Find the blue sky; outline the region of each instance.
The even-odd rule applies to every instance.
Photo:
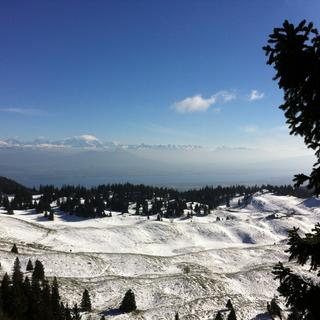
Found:
[[[320,16],[320,2],[304,0],[243,1],[167,0],[152,1],[117,0],[19,1],[0,1],[0,102],[0,138],[15,137],[26,140],[41,137],[56,139],[84,134],[92,134],[102,139],[129,143],[161,143],[244,146],[264,143],[269,137],[287,135],[283,127],[285,119],[277,107],[281,102],[282,94],[272,80],[273,70],[268,65],[261,47],[266,43],[268,34],[285,19],[298,23],[302,18],[318,23]]]

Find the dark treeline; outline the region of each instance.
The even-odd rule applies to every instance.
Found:
[[[58,188],[51,185],[41,186],[37,189],[31,190],[20,186],[15,189],[12,186],[9,190],[14,194],[14,198],[9,202],[8,194],[2,191],[0,194],[0,206],[5,207],[9,214],[13,214],[13,210],[20,209],[35,209],[39,213],[44,213],[49,219],[54,220],[53,206],[67,213],[87,218],[92,218],[110,216],[112,211],[121,212],[123,213],[128,212],[129,205],[133,205],[136,214],[146,216],[157,215],[158,219],[165,217],[170,218],[179,217],[183,215],[185,209],[190,209],[192,214],[203,215],[209,214],[211,210],[220,205],[225,205],[230,206],[230,199],[236,196],[244,196],[244,202],[248,200],[252,194],[260,190],[266,189],[278,195],[291,195],[303,198],[311,195],[310,191],[303,188],[295,188],[290,185],[276,186],[268,185],[256,186],[247,186],[239,185],[224,187],[220,186],[216,187],[206,187],[199,189],[194,189],[181,192],[175,189],[162,187],[157,187],[142,185],[135,185],[128,183],[123,184],[116,184],[100,185],[96,187],[86,188],[82,186],[71,186],[69,185]],[[40,199],[33,199],[33,194],[41,194]],[[0,190],[4,190],[1,186],[0,180]],[[194,206],[189,203],[196,203]],[[244,204],[239,202],[239,205]]]
[[[11,277],[6,273],[1,281],[0,294],[0,319],[29,320],[81,320],[80,311],[91,311],[91,303],[89,294],[87,290],[84,291],[80,307],[76,304],[71,308],[66,304],[66,306],[61,300],[59,292],[59,283],[55,277],[51,283],[46,279],[43,264],[38,260],[35,261],[35,265],[29,260],[26,270],[28,274],[25,276],[21,269],[19,258],[17,257],[14,263],[12,276]]]

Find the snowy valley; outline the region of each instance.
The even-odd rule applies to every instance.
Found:
[[[247,203],[240,205],[241,196],[230,199],[230,206],[220,205],[205,216],[195,216],[187,218],[188,208],[180,218],[164,218],[160,222],[153,216],[147,217],[135,214],[135,203],[130,203],[128,213],[113,212],[111,217],[88,219],[69,215],[57,210],[53,202],[52,206],[56,216],[53,222],[32,210],[14,210],[14,215],[7,215],[5,210],[0,210],[0,277],[6,272],[11,273],[14,260],[17,256],[9,251],[15,242],[19,250],[19,258],[24,271],[29,259],[43,261],[47,277],[57,276],[60,284],[60,292],[64,300],[71,304],[80,300],[83,289],[88,289],[91,295],[93,311],[91,315],[92,319],[99,319],[104,312],[106,319],[174,319],[175,312],[179,312],[180,319],[214,319],[219,310],[223,310],[228,299],[232,300],[239,319],[268,319],[266,312],[266,305],[277,293],[278,282],[273,279],[272,268],[279,261],[288,261],[285,253],[287,232],[294,227],[299,227],[302,233],[309,232],[320,219],[320,201],[316,198],[303,199],[290,196],[278,196],[264,189],[252,195]],[[118,314],[117,310],[124,294],[129,288],[135,292],[138,311],[130,314]],[[83,315],[84,319],[90,315]]]

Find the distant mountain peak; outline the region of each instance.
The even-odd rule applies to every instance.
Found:
[[[78,148],[92,148],[103,147],[103,143],[96,137],[92,135],[85,134],[85,135],[76,136],[72,137],[66,138],[62,140],[54,142],[55,145],[60,145],[73,147]]]
[[[43,138],[34,140],[30,142],[20,141],[16,139],[0,139],[0,148],[35,148],[39,149],[44,148],[61,148],[90,149],[99,149],[103,150],[110,149],[141,150],[190,150],[202,148],[201,146],[195,145],[186,145],[164,144],[147,144],[143,143],[139,144],[125,144],[117,143],[110,141],[102,141],[94,135],[86,134],[75,136],[65,138],[60,140],[52,141]]]

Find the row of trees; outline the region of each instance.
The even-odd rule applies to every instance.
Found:
[[[34,264],[30,258],[28,261],[26,267],[27,274],[31,275],[31,280],[28,275],[24,276],[18,256],[14,262],[12,278],[6,273],[2,280],[0,288],[0,319],[29,320],[35,319],[46,320],[81,320],[81,312],[91,312],[92,308],[90,295],[87,289],[83,291],[80,307],[76,304],[71,308],[63,303],[60,296],[58,280],[55,276],[51,284],[46,278],[44,267],[41,261],[36,260]],[[124,313],[134,312],[137,308],[134,292],[130,289],[126,293],[120,305],[119,310]],[[237,320],[236,315],[232,304],[229,299],[226,306],[228,314],[227,320]],[[215,320],[223,320],[222,313],[219,311],[216,316]],[[18,254],[17,245],[13,245],[11,252]],[[174,319],[179,319],[179,315],[177,312]],[[102,315],[101,320],[106,319]]]
[[[190,209],[188,203],[193,202],[200,203],[192,208],[193,213],[206,215],[213,209],[220,205],[224,204],[230,207],[230,199],[238,195],[242,195],[246,198],[258,191],[263,189],[267,189],[279,195],[292,195],[300,197],[305,197],[311,194],[309,191],[303,188],[294,188],[290,185],[278,186],[267,185],[257,186],[243,186],[239,185],[226,187],[207,187],[180,192],[174,189],[153,187],[151,186],[123,184],[102,185],[97,187],[87,188],[76,186],[64,186],[60,188],[52,186],[40,186],[39,190],[32,190],[43,195],[37,200],[32,200],[32,195],[31,191],[18,189],[13,199],[10,202],[6,194],[0,195],[0,206],[6,208],[9,213],[13,214],[13,209],[35,209],[39,213],[43,213],[53,221],[54,215],[51,205],[53,203],[63,211],[68,213],[87,218],[105,217],[111,215],[111,211],[122,212],[128,212],[129,203],[135,203],[136,214],[147,216],[152,215],[157,215],[164,216],[169,218],[182,216],[185,209]]]
[[[59,293],[59,286],[56,276],[51,283],[46,279],[43,265],[40,260],[36,260],[34,266],[31,260],[29,260],[26,268],[27,274],[25,277],[21,269],[21,265],[18,256],[14,263],[12,276],[11,277],[6,273],[1,281],[0,294],[0,318],[3,319],[7,318],[17,320],[81,320],[80,311],[91,311],[91,302],[88,290],[84,291],[80,305],[80,309],[76,303],[72,308],[62,302]]]
[[[1,282],[0,291],[0,319],[29,320],[81,320],[81,312],[92,312],[91,296],[86,288],[83,292],[79,308],[77,303],[72,308],[62,302],[60,297],[58,280],[55,276],[51,284],[46,277],[44,267],[41,261],[36,260],[34,264],[30,258],[26,266],[26,277],[22,270],[19,258],[17,257],[14,262],[12,276],[10,277],[6,272]],[[120,305],[119,310],[124,313],[128,313],[137,310],[134,292],[128,289]],[[18,249],[15,243],[11,249],[11,253],[18,254]]]

